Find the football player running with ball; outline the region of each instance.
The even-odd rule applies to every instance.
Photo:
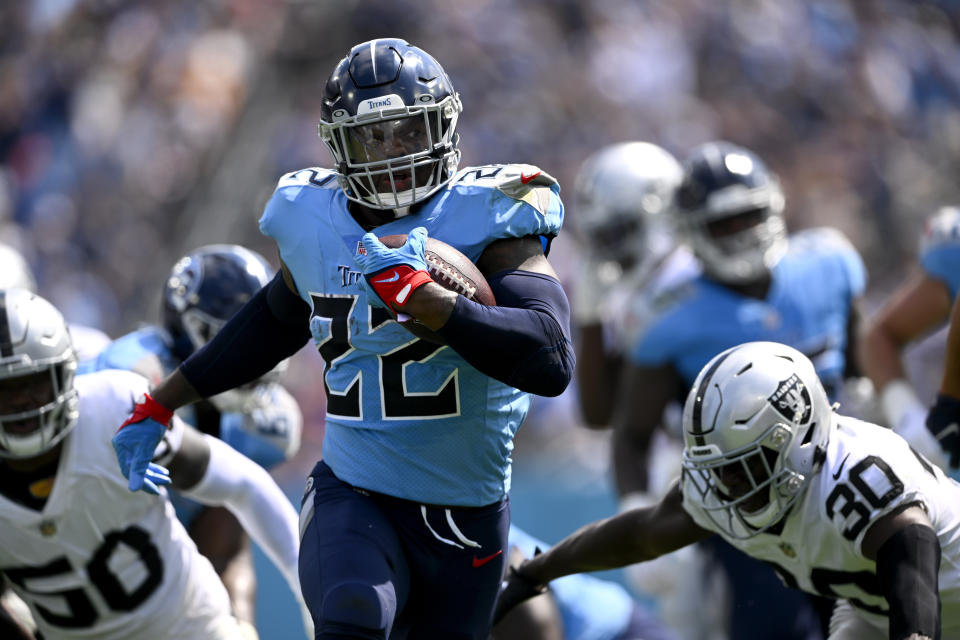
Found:
[[[835,413],[810,360],[796,350],[778,343],[754,342],[731,348],[714,357],[699,373],[683,410],[684,449],[682,477],[658,505],[637,509],[582,527],[542,554],[524,562],[507,577],[496,609],[499,618],[519,602],[542,592],[545,583],[567,574],[610,569],[654,557],[716,534],[742,551],[771,565],[789,586],[838,600],[830,625],[830,640],[923,640],[960,637],[960,536],[960,487],[889,429]]]
[[[167,483],[202,503],[227,507],[264,550],[297,593],[297,513],[267,472],[217,439],[200,434],[175,417],[165,416],[169,425],[156,451],[158,461],[173,473],[172,479],[161,466],[150,463],[142,485],[153,496],[130,492],[126,481],[116,472],[116,457],[110,442],[116,426],[145,395],[148,381],[135,373],[113,370],[75,377],[77,361],[63,317],[49,302],[23,289],[0,290],[0,574],[26,604],[43,638],[156,639],[210,638],[228,640],[247,637],[231,613],[228,595],[209,561],[200,555],[165,496]]]
[[[456,127],[462,105],[445,71],[429,54],[399,39],[377,39],[357,45],[336,66],[325,87],[319,133],[336,161],[336,169],[310,168],[283,175],[260,221],[260,229],[277,242],[282,270],[206,345],[158,385],[114,438],[120,465],[133,490],[140,489],[153,446],[165,432],[163,417],[171,410],[256,379],[312,338],[326,364],[322,381],[327,400],[323,456],[308,478],[301,510],[300,581],[319,638],[417,638],[486,639],[507,550],[512,439],[526,415],[532,393],[553,396],[564,391],[575,369],[566,296],[545,255],[564,218],[556,181],[531,165],[494,165],[459,169]],[[484,306],[438,285],[427,272],[423,249],[428,234],[456,248],[478,265],[493,290],[498,306]],[[419,340],[394,320],[401,312],[437,332],[447,345]],[[386,247],[376,237],[407,233],[408,241],[396,250]]]

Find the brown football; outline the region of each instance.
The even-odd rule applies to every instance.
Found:
[[[448,289],[476,302],[489,306],[496,306],[496,299],[485,277],[469,258],[453,246],[429,236],[426,241],[424,256],[428,267],[428,271],[433,281]],[[434,331],[414,320],[398,323],[419,338],[438,344],[446,344],[445,340]],[[407,234],[381,236],[379,240],[389,248],[398,248],[407,241]]]

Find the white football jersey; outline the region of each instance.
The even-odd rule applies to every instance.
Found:
[[[701,266],[688,248],[683,245],[677,245],[653,261],[643,263],[625,276],[610,293],[609,321],[605,324],[605,342],[615,353],[625,353],[632,349],[650,321],[656,316],[656,304],[664,295],[700,274]]]
[[[200,555],[166,497],[130,491],[118,465],[110,439],[131,411],[136,399],[148,390],[145,378],[118,369],[77,376],[75,384],[79,394],[79,418],[70,435],[65,439],[53,488],[42,511],[33,510],[0,496],[0,570],[9,580],[13,589],[29,606],[39,628],[46,638],[158,639],[215,637],[212,627],[229,614],[228,595],[210,563]],[[177,419],[161,446],[171,451],[178,447],[184,424]]]
[[[838,425],[830,435],[825,461],[812,480],[805,493],[784,521],[780,533],[762,533],[744,540],[724,539],[744,552],[773,566],[788,586],[847,602],[875,627],[886,629],[888,607],[877,580],[875,563],[862,555],[861,546],[868,527],[885,515],[906,505],[923,505],[938,536],[942,551],[939,581],[942,610],[943,638],[960,636],[960,485],[911,449],[903,439],[891,430],[844,416],[838,416]],[[684,499],[684,507],[701,527],[715,531],[710,519],[694,502]]]

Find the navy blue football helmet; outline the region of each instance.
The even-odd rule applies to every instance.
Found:
[[[675,213],[678,228],[704,266],[705,272],[721,282],[732,284],[751,283],[764,276],[783,256],[786,250],[786,229],[783,216],[784,197],[777,178],[753,152],[727,142],[711,142],[696,147],[683,163],[684,176],[677,193]]]
[[[201,247],[184,256],[177,261],[166,281],[163,293],[163,323],[173,340],[175,355],[183,360],[210,340],[235,313],[255,294],[270,281],[271,267],[260,254],[238,245],[215,244]]]
[[[334,157],[341,187],[350,200],[375,209],[395,210],[398,217],[407,213],[407,207],[428,198],[448,183],[456,172],[460,157],[456,127],[462,105],[445,71],[432,56],[400,39],[376,39],[354,46],[335,68],[325,87],[318,133]]]

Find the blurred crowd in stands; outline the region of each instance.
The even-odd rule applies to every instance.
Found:
[[[258,234],[256,220],[281,173],[331,161],[315,133],[322,90],[330,68],[353,44],[379,36],[398,36],[431,52],[445,67],[462,97],[461,166],[502,162],[530,162],[557,177],[570,196],[573,176],[586,155],[606,144],[635,139],[652,141],[681,156],[695,144],[721,137],[754,150],[779,174],[786,190],[788,224],[795,229],[828,223],[844,231],[862,253],[870,274],[869,299],[879,299],[900,279],[914,256],[922,219],[941,204],[960,203],[960,6],[953,0],[905,2],[893,0],[591,0],[298,0],[267,2],[259,0],[10,0],[0,8],[0,239],[24,252],[37,274],[39,289],[73,321],[96,326],[115,336],[158,317],[162,280],[178,256],[205,242],[238,242],[276,260],[272,245]],[[316,459],[318,416],[323,415],[318,362],[311,356],[300,381],[293,381],[307,419],[304,456]],[[562,275],[576,256],[575,244],[561,236],[550,257]]]

